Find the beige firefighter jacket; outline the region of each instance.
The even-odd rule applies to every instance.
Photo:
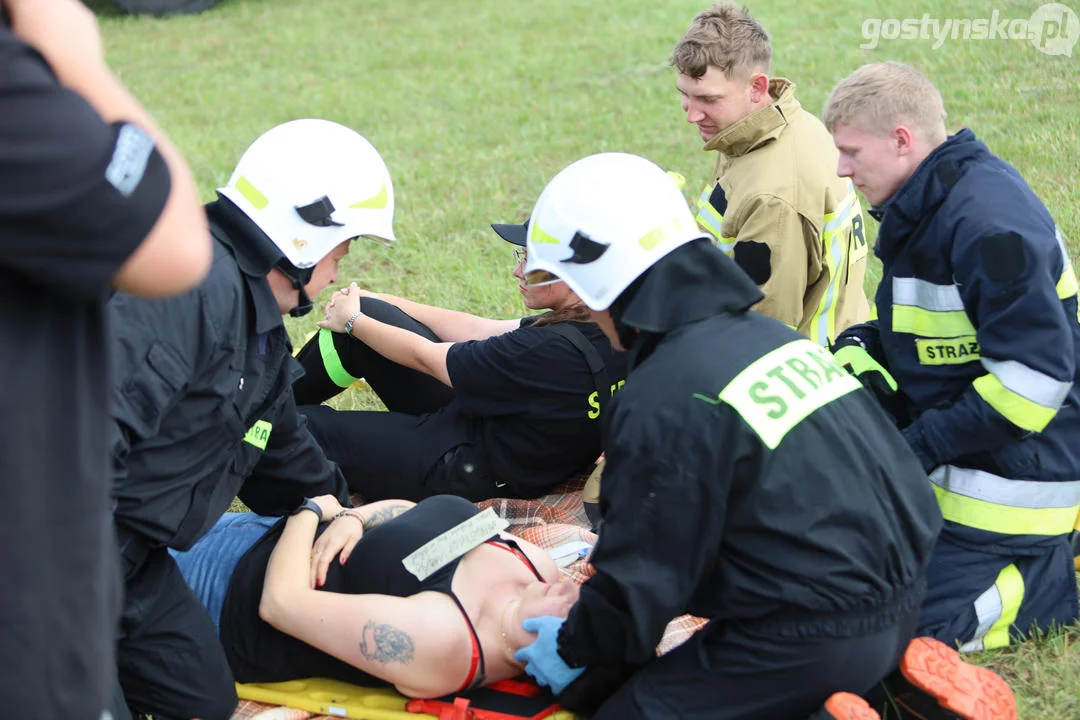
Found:
[[[775,102],[742,119],[712,138],[703,149],[719,153],[713,181],[705,186],[698,203],[698,221],[750,275],[766,295],[754,309],[783,321],[822,345],[828,345],[846,326],[867,320],[869,309],[863,285],[868,252],[860,204],[850,180],[836,176],[838,155],[829,133],[818,118],[803,109],[794,95],[794,84],[784,78],[773,78],[768,89]]]

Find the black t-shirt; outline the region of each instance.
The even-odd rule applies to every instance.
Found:
[[[483,446],[496,482],[510,484],[519,495],[528,496],[549,492],[552,486],[589,466],[601,453],[601,431],[596,384],[585,357],[570,341],[549,327],[532,327],[533,318],[526,318],[519,329],[481,341],[454,343],[446,358],[459,412],[472,419],[473,441]],[[572,322],[605,361],[609,384],[619,384],[625,377],[625,354],[614,352],[597,324]]]
[[[258,611],[270,556],[284,528],[284,519],[257,541],[238,563],[233,572],[221,617],[220,638],[237,682],[276,682],[314,676],[331,678],[366,687],[383,686],[387,683],[276,629],[260,619]],[[481,512],[474,504],[458,496],[438,495],[426,498],[408,511],[365,533],[344,564],[333,562],[329,567],[325,584],[318,590],[352,595],[375,594],[404,598],[423,592],[438,592],[453,596],[452,581],[461,557],[456,559],[420,581],[406,569],[402,560],[429,541]],[[317,536],[328,528],[329,524],[320,524]]]
[[[4,491],[0,517],[0,691],[5,714],[13,717],[97,719],[107,704],[114,672],[113,651],[118,585],[109,496],[106,444],[107,405],[103,310],[112,277],[153,226],[169,193],[168,171],[146,134],[133,126],[105,123],[81,97],[61,87],[41,56],[0,27],[0,369],[0,482]]]

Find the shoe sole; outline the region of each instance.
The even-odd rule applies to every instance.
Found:
[[[921,637],[913,640],[908,647],[900,664],[901,672],[908,681],[937,700],[939,705],[965,720],[1018,720],[1018,713],[1014,694],[1004,679],[988,669],[966,663],[956,650],[932,638]]]
[[[834,720],[881,720],[880,715],[862,698],[851,693],[842,692],[833,694],[826,702],[824,708]]]

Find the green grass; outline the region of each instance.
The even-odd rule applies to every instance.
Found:
[[[713,158],[702,153],[695,129],[685,123],[665,58],[689,22],[708,0],[445,0],[438,2],[379,0],[226,0],[205,15],[164,19],[120,17],[105,0],[90,0],[99,13],[109,61],[186,154],[207,200],[226,179],[243,150],[259,133],[280,122],[301,117],[327,117],[360,130],[381,151],[395,180],[398,242],[392,250],[358,243],[343,266],[343,280],[433,303],[500,318],[524,313],[510,277],[510,249],[489,230],[488,222],[524,220],[545,182],[564,165],[589,153],[613,149],[641,154],[688,177],[687,194],[693,197],[712,170]],[[997,153],[1018,167],[1057,219],[1075,258],[1080,256],[1080,195],[1077,184],[1080,137],[1080,56],[1045,56],[1026,41],[948,41],[937,50],[927,41],[884,41],[873,51],[859,49],[866,18],[987,18],[988,5],[975,1],[903,3],[806,0],[802,3],[750,5],[773,37],[775,74],[794,79],[803,106],[818,114],[832,85],[861,63],[893,58],[915,64],[934,80],[945,97],[951,130],[969,125]],[[1015,648],[978,657],[1011,678],[1027,720],[1079,718],[1080,631],[1070,630]],[[1042,3],[1001,1],[993,4],[1002,17],[1026,18]],[[377,407],[372,396],[356,390],[338,402],[346,407]],[[287,323],[296,341],[314,329],[314,315]]]

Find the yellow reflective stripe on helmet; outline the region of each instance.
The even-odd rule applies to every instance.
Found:
[[[861,387],[860,383],[840,366],[826,349],[807,339],[798,339],[772,351],[745,368],[714,398],[695,393],[694,398],[713,404],[725,403],[734,409],[770,449],[776,448],[788,432],[817,409]]]
[[[379,191],[370,198],[348,205],[349,208],[356,209],[382,209],[387,207],[388,203],[388,191],[385,179]]]
[[[269,203],[268,199],[245,178],[242,176],[236,179],[235,189],[256,209],[260,210],[264,209]]]
[[[319,349],[324,368],[329,378],[337,385],[342,388],[347,388],[359,379],[348,373],[343,366],[334,344],[333,334],[331,330],[324,328],[319,331]]]
[[[652,228],[638,239],[638,244],[647,251],[651,251],[668,239],[697,231],[697,226],[692,224],[683,216],[671,218]]]
[[[558,245],[560,242],[557,238],[547,233],[540,228],[538,223],[530,223],[528,230],[528,239],[535,243],[552,244]]]
[[[243,437],[243,441],[248,443],[262,450],[265,450],[272,430],[272,424],[264,420],[260,420],[255,422]]]
[[[1025,594],[1025,585],[1021,574],[1013,563],[1003,568],[995,580],[995,583],[978,597],[973,604],[978,624],[972,639],[960,647],[960,652],[972,652],[1007,646],[1010,640],[1009,630],[1014,625]]]
[[[981,398],[1001,415],[1018,427],[1033,432],[1041,432],[1057,413],[1057,408],[1049,408],[1032,401],[1006,387],[994,374],[987,374],[975,379],[972,385]]]
[[[1042,482],[1004,478],[984,471],[945,465],[934,469],[929,477],[945,519],[966,526],[1002,534],[1063,536],[1072,530],[1080,508],[1080,481],[1068,482]]]

